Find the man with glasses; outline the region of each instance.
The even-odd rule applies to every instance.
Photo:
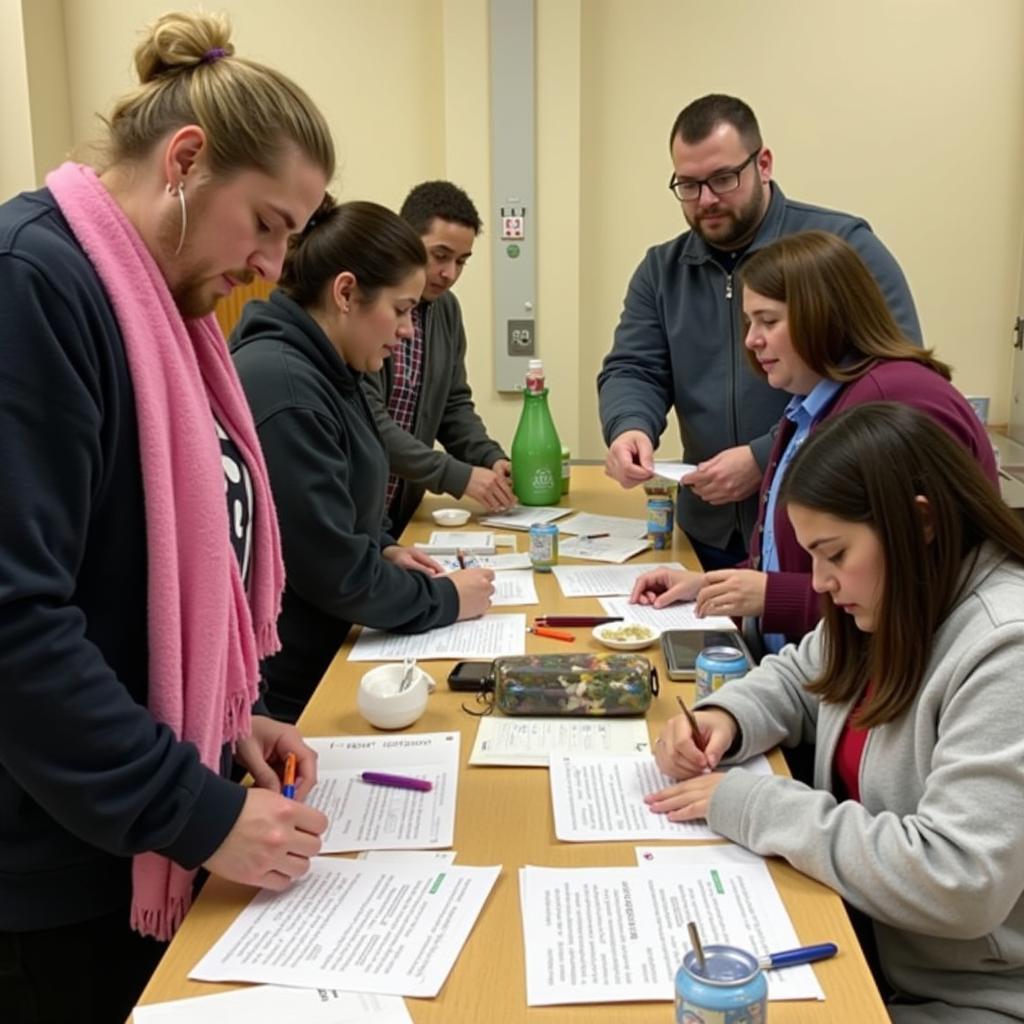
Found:
[[[771,179],[773,157],[763,144],[754,112],[740,99],[712,94],[694,101],[679,113],[669,137],[674,171],[668,184],[691,230],[650,249],[631,280],[612,348],[598,377],[601,421],[608,452],[605,472],[627,488],[653,477],[653,449],[666,425],[668,410],[675,405],[686,461],[698,464],[679,489],[677,517],[706,571],[742,562],[756,513],[756,495],[772,445],[772,431],[791,396],[772,387],[748,368],[743,349],[742,302],[735,276],[746,255],[786,235],[816,228],[833,232],[852,244],[875,276],[898,323],[911,340],[920,343],[920,329],[909,287],[896,261],[862,218],[789,200]]]

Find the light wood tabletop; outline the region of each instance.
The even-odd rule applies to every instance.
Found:
[[[527,1008],[523,943],[517,876],[520,866],[582,867],[635,864],[633,843],[563,843],[555,839],[547,773],[543,768],[468,767],[478,720],[462,710],[462,703],[475,708],[473,695],[449,692],[444,682],[452,662],[426,662],[423,666],[439,683],[424,715],[408,732],[461,731],[462,745],[454,848],[460,865],[503,865],[499,879],[438,998],[406,1000],[416,1024],[515,1024],[612,1024],[663,1024],[673,1018],[670,1004],[662,1002]],[[837,942],[841,954],[814,967],[827,998],[825,1002],[771,1002],[768,1014],[772,1024],[882,1024],[889,1021],[840,899],[830,890],[775,859],[769,865],[802,944]],[[235,987],[188,981],[188,971],[225,930],[253,895],[253,890],[212,878],[207,884],[140,999],[143,1004],[210,993]],[[358,680],[371,665],[347,661],[347,643],[333,662],[299,723],[307,736],[336,736],[375,732],[358,714],[355,702]],[[563,503],[579,511],[644,518],[646,509],[644,489],[621,490],[596,466],[574,466],[570,493]],[[541,613],[601,614],[595,599],[564,599],[550,573],[535,575],[541,604],[522,608],[530,618]],[[644,651],[661,670],[661,692],[647,716],[652,741],[663,723],[677,711],[676,695],[692,700],[692,684],[668,681],[658,646]],[[447,498],[428,496],[403,540],[423,539],[435,527],[428,514],[433,509],[461,504]],[[697,567],[684,536],[676,529],[672,551],[645,552],[638,561],[676,560]],[[572,648],[562,641],[529,636],[527,650],[561,652]],[[588,629],[576,629],[576,649],[599,650]],[[786,772],[780,753],[771,756],[775,771]],[[519,535],[519,551],[527,548],[527,535]]]

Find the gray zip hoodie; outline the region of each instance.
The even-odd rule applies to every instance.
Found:
[[[822,626],[702,703],[725,708],[741,726],[737,761],[779,745],[815,742],[815,790],[788,778],[731,771],[713,794],[708,819],[712,829],[760,854],[781,856],[806,874],[826,884],[873,919],[882,968],[898,993],[924,1001],[921,1007],[890,1008],[894,1020],[1024,1021],[1024,566],[987,543],[966,564],[966,592],[932,639],[932,656],[916,700],[900,719],[870,730],[859,771],[861,801],[838,801],[831,791],[835,748],[852,705],[826,704],[807,694],[803,686],[817,676],[822,657]]]

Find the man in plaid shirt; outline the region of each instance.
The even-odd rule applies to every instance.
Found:
[[[474,406],[465,367],[466,342],[460,305],[450,290],[460,275],[482,226],[478,211],[464,191],[448,181],[429,181],[414,187],[399,212],[422,237],[428,255],[427,278],[421,302],[413,311],[414,337],[400,342],[379,373],[367,377],[366,392],[391,463],[386,502],[394,536],[398,535],[408,522],[426,490],[460,497],[467,495],[491,512],[515,505],[510,483],[511,464],[501,446],[490,438]]]

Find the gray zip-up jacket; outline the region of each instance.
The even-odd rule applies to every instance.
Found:
[[[760,467],[765,468],[772,445],[772,432],[791,396],[773,388],[748,365],[743,344],[742,297],[734,273],[727,273],[717,261],[722,255],[690,230],[670,241],[650,248],[631,279],[612,347],[597,378],[602,428],[606,445],[626,430],[640,429],[657,444],[665,428],[669,409],[675,406],[686,462],[699,463],[730,447],[749,444]],[[858,252],[878,282],[899,325],[912,341],[921,342],[921,333],[912,297],[900,266],[862,218],[789,200],[773,182],[771,199],[757,234],[735,269],[739,271],[750,254],[787,235],[814,229],[829,231],[845,239]],[[755,525],[757,494],[739,503],[712,507],[685,488],[680,488],[677,517],[681,527],[707,545],[725,548],[734,529],[746,540]]]
[[[399,428],[387,413],[387,402],[393,389],[394,372],[391,360],[386,360],[383,369],[364,378],[364,388],[389,459],[391,471],[402,479],[388,512],[396,536],[403,530],[427,490],[462,497],[474,466],[489,468],[496,462],[507,457],[500,445],[488,436],[484,423],[476,411],[466,373],[466,338],[459,302],[449,291],[424,305],[425,318],[422,381],[412,429],[409,433]],[[434,448],[435,441],[440,442],[445,451]]]
[[[742,741],[734,757],[740,760],[780,744],[815,743],[815,789],[787,778],[730,771],[713,795],[707,820],[714,830],[760,854],[782,856],[800,870],[826,884],[873,919],[882,969],[897,992],[925,1002],[919,1007],[890,1007],[894,1021],[1024,1021],[1024,566],[987,543],[966,564],[965,594],[931,640],[932,655],[916,700],[900,719],[870,730],[859,771],[860,801],[837,801],[832,792],[834,751],[852,705],[825,704],[807,694],[803,686],[817,676],[821,662],[822,627],[701,703],[725,708],[739,723]]]

